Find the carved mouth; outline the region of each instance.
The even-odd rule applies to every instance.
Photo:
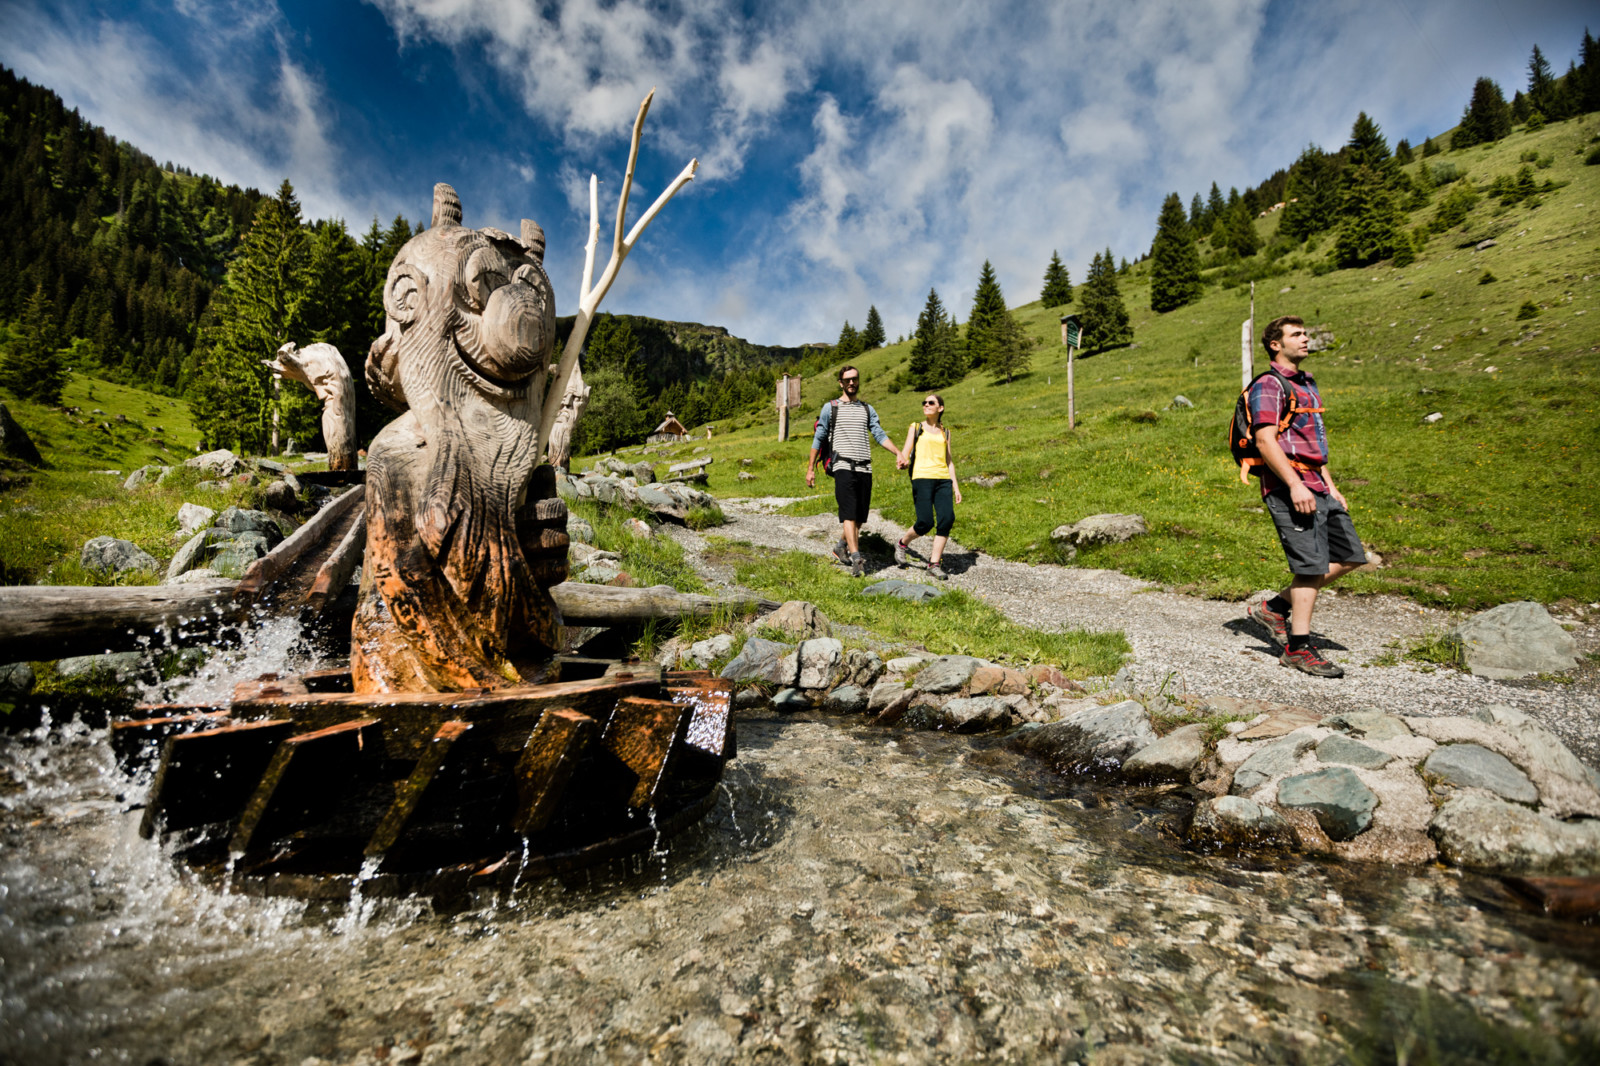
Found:
[[[460,367],[468,381],[487,393],[509,399],[521,398],[526,395],[533,380],[540,371],[537,369],[517,379],[502,378],[488,372],[474,356],[473,352],[482,348],[482,340],[475,321],[469,320],[460,324],[451,336]],[[526,353],[527,359],[532,360],[532,353]]]

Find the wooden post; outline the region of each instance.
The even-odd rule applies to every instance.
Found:
[[[1067,374],[1068,404],[1069,430],[1075,428],[1075,404],[1074,381],[1074,350],[1070,345],[1068,351]]]
[[[785,374],[777,385],[776,403],[778,410],[778,442],[787,442],[789,433],[788,390],[789,375]]]
[[[1253,322],[1247,318],[1241,325],[1241,369],[1242,381],[1241,388],[1247,388],[1253,376]]]
[[[280,387],[279,379],[274,377],[272,381],[273,389],[273,398],[272,421],[270,448],[272,455],[282,454],[279,449],[279,421]]]

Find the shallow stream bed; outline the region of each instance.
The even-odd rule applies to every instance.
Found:
[[[1600,1062],[1600,929],[1561,923],[1521,910],[1494,881],[1439,868],[1409,870],[1195,854],[1175,841],[1186,803],[1178,792],[1107,795],[1050,777],[997,743],[936,734],[888,733],[817,716],[743,720],[721,797],[708,820],[653,855],[498,897],[434,906],[364,902],[334,908],[229,895],[201,883],[136,834],[141,786],[120,776],[100,734],[73,725],[0,739],[0,1063],[213,1064],[623,1062],[1083,1062]]]

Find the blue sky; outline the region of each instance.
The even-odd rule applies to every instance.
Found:
[[[450,181],[462,196],[468,224],[515,230],[522,216],[544,225],[560,314],[574,310],[587,228],[587,176],[601,178],[602,263],[634,113],[646,90],[656,88],[632,202],[639,213],[692,157],[700,174],[659,217],[627,262],[603,309],[720,324],[759,344],[833,340],[845,318],[860,326],[875,303],[891,336],[911,331],[930,285],[964,318],[982,261],[991,260],[1012,306],[1035,299],[1051,250],[1059,250],[1076,283],[1099,248],[1132,258],[1148,246],[1163,195],[1254,184],[1291,161],[1306,143],[1341,144],[1359,110],[1369,111],[1393,141],[1421,138],[1454,125],[1478,76],[1494,76],[1509,93],[1525,85],[1527,55],[1537,42],[1560,74],[1575,56],[1592,7],[1553,0],[1172,0],[1062,0],[1056,3],[841,0],[762,4],[739,0],[323,0],[149,0],[133,3],[0,1],[0,60],[155,157],[266,190],[289,177],[310,217],[341,217],[359,234],[374,217],[426,219],[434,181]]]

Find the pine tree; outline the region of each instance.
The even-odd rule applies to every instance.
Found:
[[[1192,198],[1189,211],[1189,222],[1191,229],[1198,234],[1203,232],[1202,222],[1204,215],[1204,205],[1200,195],[1197,191]]]
[[[1103,349],[1125,345],[1132,340],[1132,331],[1129,316],[1117,286],[1115,260],[1108,247],[1103,254],[1097,252],[1090,266],[1088,276],[1079,293],[1081,306],[1080,321],[1086,349]]]
[[[1006,303],[991,263],[986,259],[981,270],[967,324],[966,339],[972,367],[982,367],[991,347],[990,334],[994,326],[1007,311]]]
[[[1451,140],[1451,149],[1455,150],[1501,139],[1511,132],[1510,110],[1499,86],[1491,78],[1477,78],[1471,99]]]
[[[1536,43],[1532,49],[1528,65],[1529,78],[1527,94],[1531,110],[1540,111],[1547,119],[1557,113],[1558,103],[1555,97],[1555,87],[1552,69]]]
[[[1526,95],[1519,90],[1514,95],[1510,104],[1509,111],[1510,119],[1513,126],[1521,125],[1527,122],[1532,111],[1531,105]]]
[[[908,371],[913,386],[920,389],[943,388],[961,379],[966,373],[964,353],[959,348],[956,328],[945,312],[942,302],[935,289],[931,289],[919,318],[909,358]]]
[[[1424,140],[1421,153],[1424,160],[1440,153],[1441,149],[1437,145],[1430,136]]]
[[[859,335],[864,350],[870,350],[881,348],[887,340],[881,316],[874,305],[870,306],[865,326]]]
[[[1581,48],[1578,83],[1575,95],[1575,107],[1581,114],[1600,110],[1600,41],[1593,37],[1586,28]]]
[[[1338,212],[1338,183],[1339,167],[1337,161],[1312,143],[1302,153],[1290,170],[1286,193],[1287,201],[1280,224],[1280,233],[1293,240],[1300,241],[1325,230],[1336,223]]]
[[[984,364],[996,381],[1004,380],[1007,384],[1011,383],[1015,376],[1027,370],[1031,363],[1031,352],[1037,343],[1037,339],[1027,334],[1007,310],[992,325],[988,335],[988,348]]]
[[[862,343],[860,335],[847,319],[843,325],[833,352],[834,361],[848,362],[861,354],[864,349]]]
[[[1396,144],[1394,153],[1396,161],[1401,165],[1409,165],[1414,159],[1414,153],[1411,145],[1408,139],[1403,138]]]
[[[1053,251],[1051,260],[1045,272],[1041,294],[1041,302],[1045,308],[1059,307],[1070,303],[1072,299],[1072,287],[1068,270],[1063,264],[1057,252]]]
[[[58,403],[67,377],[67,370],[60,351],[61,343],[54,307],[40,283],[28,299],[9,349],[0,363],[0,383],[19,397],[49,404]]]
[[[628,319],[609,314],[603,314],[598,317],[593,328],[586,339],[580,362],[586,377],[590,372],[608,368],[616,370],[630,378],[636,378],[634,360],[641,349]]]
[[[1199,253],[1192,231],[1187,222],[1179,195],[1175,191],[1165,198],[1158,219],[1158,229],[1151,248],[1151,309],[1163,314],[1199,299],[1202,290]]]
[[[1254,223],[1254,218],[1246,203],[1242,202],[1233,211],[1228,230],[1228,247],[1241,258],[1247,258],[1255,255],[1261,247],[1261,242]]]
[[[1210,233],[1224,214],[1226,207],[1226,202],[1217,184],[1213,182],[1208,196],[1201,232]]]

